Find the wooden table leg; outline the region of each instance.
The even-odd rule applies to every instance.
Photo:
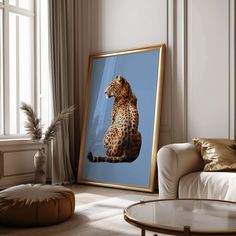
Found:
[[[141,236],[145,236],[145,229],[141,229]]]

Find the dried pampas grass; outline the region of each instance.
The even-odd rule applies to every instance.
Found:
[[[56,132],[62,121],[69,118],[70,115],[74,112],[75,108],[76,107],[72,105],[71,107],[64,109],[59,113],[51,123],[46,132],[45,133],[43,141],[44,143],[48,143],[51,140],[55,138]]]
[[[42,137],[42,129],[40,124],[40,120],[37,116],[37,115],[33,110],[31,106],[23,102],[22,103],[20,109],[26,114],[27,120],[25,123],[25,127],[28,135],[29,134],[30,135],[32,140],[35,141],[39,141]]]
[[[68,119],[71,114],[73,113],[76,108],[74,105],[73,105],[68,108],[63,109],[55,118],[47,129],[42,139],[42,127],[40,123],[40,119],[39,119],[31,106],[23,102],[22,103],[20,109],[26,114],[27,120],[25,123],[25,127],[27,132],[31,137],[32,141],[40,141],[42,140],[44,144],[47,144],[50,140],[55,139],[56,133],[63,120]]]

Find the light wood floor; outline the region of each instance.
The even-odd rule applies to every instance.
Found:
[[[148,193],[136,191],[126,190],[111,188],[99,187],[87,185],[82,185],[77,184],[73,185],[71,185],[65,186],[73,190],[76,195],[87,193],[91,194],[91,198],[88,198],[84,199],[83,197],[79,199],[81,200],[79,201],[87,201],[82,203],[92,203],[92,202],[113,197],[120,197],[128,195],[133,196],[140,196],[140,198],[150,197],[157,198],[159,194],[155,193]]]
[[[101,236],[106,236],[110,235],[119,236],[123,236],[127,235],[132,236],[141,235],[139,229],[127,223],[123,218],[123,209],[134,202],[141,200],[157,199],[159,195],[151,193],[144,193],[135,191],[123,190],[108,188],[80,185],[71,185],[69,186],[65,186],[70,188],[74,191],[76,199],[76,205],[75,214],[72,218],[65,222],[60,224],[46,227],[24,228],[15,228],[0,226],[0,236],[50,236],[54,235],[71,236],[88,236],[92,235]],[[154,235],[152,233],[146,235]]]

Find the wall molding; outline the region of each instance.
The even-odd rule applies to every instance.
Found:
[[[182,98],[183,110],[183,135],[183,141],[186,142],[187,142],[188,132],[188,122],[187,124],[188,116],[188,111],[187,107],[188,101],[188,83],[187,85],[188,78],[187,80],[188,72],[188,30],[187,32],[188,26],[188,9],[187,0],[183,0],[182,7],[183,14],[182,25],[183,30],[182,33],[182,41],[183,59],[182,64],[183,78],[182,82],[183,92]]]
[[[169,57],[172,59],[167,63],[171,62],[171,66],[169,65],[167,66],[171,68],[171,92],[172,96],[171,105],[171,142],[187,142],[187,0],[176,1],[174,0],[168,0],[168,14],[167,12],[168,24],[167,26],[168,30],[167,45],[172,54]]]
[[[234,139],[236,138],[236,121],[235,117],[236,113],[236,97],[235,92],[236,88],[235,77],[235,28],[236,24],[235,23],[235,19],[236,5],[234,0],[228,0],[228,9],[229,13],[228,22],[228,36],[229,40],[228,44],[229,58],[229,74],[228,72],[229,80],[229,129],[228,127],[229,138]]]
[[[34,143],[29,140],[1,140],[0,143],[0,189],[4,188],[19,184],[26,183],[33,183],[34,179],[34,160],[33,162],[34,155],[38,149],[38,144]]]
[[[0,179],[3,177],[4,173],[4,164],[3,153],[4,152],[0,151]]]
[[[168,0],[167,3],[167,26],[166,24],[167,30],[166,29],[167,35],[167,53],[166,59],[167,57],[166,64],[166,72],[168,67],[171,70],[168,70],[168,75],[170,78],[170,85],[171,97],[170,104],[168,104],[171,108],[170,107],[171,112],[170,117],[170,128],[169,126],[170,132],[170,137],[171,135],[170,142],[172,143],[174,139],[173,136],[174,138],[173,126],[174,128],[173,119],[173,95],[174,79],[173,81],[174,67],[174,63],[175,47],[174,43],[175,33],[175,29],[174,25],[175,17],[174,11],[175,7],[174,8],[175,3],[176,2],[172,0]]]
[[[188,74],[189,76],[188,65],[189,48],[188,41],[190,36],[188,31],[189,25],[189,11],[193,10],[189,8],[189,0],[181,0],[177,1],[173,0],[168,0],[168,12],[167,14],[168,22],[167,26],[168,30],[167,45],[171,53],[172,60],[168,62],[168,66],[171,70],[172,83],[171,88],[172,92],[171,109],[172,110],[171,117],[171,132],[172,142],[185,142],[189,141],[190,124],[188,123],[189,119],[188,115],[190,111],[188,110],[189,104],[189,81]],[[236,137],[236,122],[235,118],[236,114],[236,96],[235,92],[236,88],[235,75],[235,19],[236,5],[234,0],[228,0],[225,4],[228,4],[228,45],[226,45],[228,48],[228,82],[229,86],[228,99],[228,123],[228,129],[226,131],[228,138],[235,139]]]
[[[34,179],[34,174],[32,173],[26,173],[28,174],[24,174],[13,176],[8,176],[0,179],[0,189],[8,188],[8,187],[20,184],[31,183],[33,183]]]

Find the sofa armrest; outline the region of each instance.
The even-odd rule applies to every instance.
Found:
[[[189,143],[179,143],[177,144],[170,144],[163,147],[158,151],[157,158],[158,177],[159,197],[161,199],[173,199],[178,197],[178,186],[179,180],[182,176],[187,174],[191,172],[202,170],[204,162],[200,155],[197,151],[193,144]]]

